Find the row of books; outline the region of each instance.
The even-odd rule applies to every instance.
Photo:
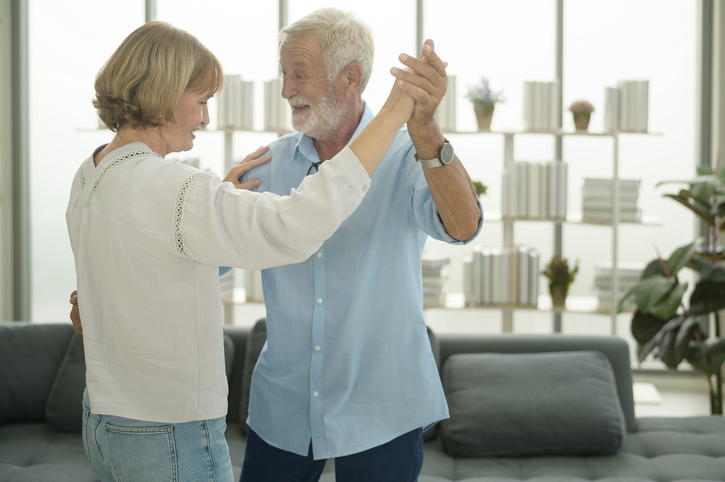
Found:
[[[559,159],[551,162],[540,163],[532,162],[513,162],[509,169],[505,170],[502,176],[502,218],[549,219],[561,220],[566,218],[567,204],[567,164]]]
[[[225,88],[220,92],[217,102],[217,120],[218,128],[223,129],[237,129],[252,130],[254,127],[254,81],[245,81],[238,75],[227,75]]]
[[[585,178],[582,190],[582,221],[598,223],[611,223],[612,219],[614,206],[613,179],[601,178]],[[641,222],[641,211],[638,206],[640,180],[634,179],[618,179],[619,191],[619,222]]]
[[[456,75],[448,75],[448,84],[446,92],[444,95],[435,111],[436,121],[442,131],[447,132],[456,132],[457,128],[456,119],[456,101],[457,97],[456,80]]]
[[[218,128],[225,129],[254,130],[254,81],[243,81],[240,75],[227,75],[225,87],[220,94],[217,101],[217,120]],[[292,132],[290,104],[280,95],[282,87],[282,80],[278,78],[265,81],[264,87],[265,110],[264,115],[265,125],[264,130],[272,132]]]
[[[609,262],[596,262],[594,272],[594,283],[592,289],[598,300],[598,309],[607,311],[611,309],[612,269],[612,264]],[[617,271],[618,289],[617,300],[624,291],[637,283],[640,279],[644,266],[640,263],[617,263]]]
[[[446,293],[445,285],[448,278],[448,267],[451,259],[446,255],[424,254],[422,260],[422,278],[423,300],[424,307],[445,306],[446,302]]]
[[[642,133],[648,131],[648,114],[649,80],[624,80],[617,83],[617,87],[605,87],[605,132],[638,132]]]
[[[550,131],[559,129],[560,123],[559,115],[561,99],[560,98],[560,84],[558,80],[556,81],[524,81],[524,121],[525,129],[529,131]]]
[[[466,304],[471,306],[480,305],[500,305],[537,306],[538,294],[539,262],[539,255],[535,249],[524,246],[518,246],[506,248],[500,247],[483,247],[479,245],[474,245],[470,256],[464,257],[463,262],[464,281],[463,286]]]

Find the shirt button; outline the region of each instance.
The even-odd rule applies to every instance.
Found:
[[[318,345],[316,346],[315,347],[315,351],[320,351],[321,349],[322,348]]]
[[[313,394],[314,397],[318,397],[319,395],[318,391],[314,391]]]
[[[322,253],[320,252],[318,252],[317,255],[318,258],[322,257]]]
[[[320,298],[318,298],[317,301],[318,304],[321,304],[322,303],[322,299]]]

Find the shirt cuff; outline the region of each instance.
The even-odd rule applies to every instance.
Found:
[[[366,170],[362,165],[357,157],[348,145],[342,151],[332,158],[331,163],[337,168],[356,194],[362,198],[370,188],[371,180]]]

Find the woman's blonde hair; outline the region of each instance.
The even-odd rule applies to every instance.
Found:
[[[158,126],[161,116],[170,122],[175,122],[174,110],[179,99],[185,90],[207,91],[213,96],[222,89],[225,77],[220,61],[194,36],[165,22],[156,21],[145,24],[134,31],[125,39],[101,69],[96,77],[95,86],[96,98],[92,101],[100,118],[108,128],[115,132],[126,124],[135,129]]]

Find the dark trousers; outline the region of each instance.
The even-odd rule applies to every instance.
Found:
[[[362,452],[335,459],[335,473],[337,482],[416,482],[422,466],[423,456],[422,429],[417,429],[401,436],[387,443]],[[313,459],[311,445],[307,456],[305,457],[276,448],[263,441],[253,430],[249,429],[247,435],[247,442],[240,482],[318,482],[326,461]]]

